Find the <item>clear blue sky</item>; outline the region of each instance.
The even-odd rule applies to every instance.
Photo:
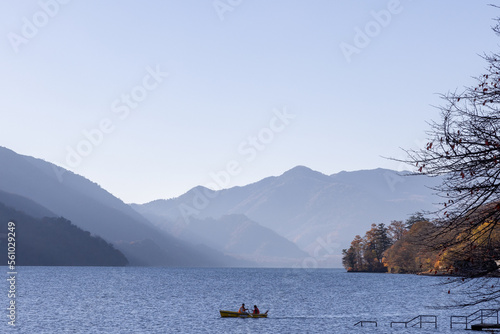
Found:
[[[500,11],[487,5],[492,1],[422,1],[240,0],[114,1],[43,0],[39,1],[1,1],[0,6],[0,113],[0,144],[17,152],[46,160],[85,176],[125,201],[138,203],[177,196],[197,185],[228,187],[247,184],[271,175],[278,175],[299,164],[326,173],[382,167],[400,170],[407,167],[385,159],[381,156],[403,157],[400,147],[412,148],[424,145],[427,121],[438,118],[438,111],[432,106],[440,103],[437,94],[461,88],[473,82],[472,76],[480,74],[486,65],[478,54],[498,50],[499,39],[490,29]]]

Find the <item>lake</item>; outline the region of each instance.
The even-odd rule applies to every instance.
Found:
[[[350,273],[337,269],[252,269],[218,268],[68,267],[19,267],[16,284],[16,328],[7,325],[8,283],[3,284],[4,296],[2,323],[0,332],[27,333],[253,333],[460,333],[465,331],[459,328],[449,329],[450,315],[459,315],[471,313],[480,307],[465,310],[433,309],[432,307],[453,303],[454,298],[460,298],[460,292],[453,289],[448,295],[449,286],[441,285],[448,278],[405,275]],[[256,304],[262,312],[269,309],[269,317],[265,319],[220,318],[219,309],[237,310],[242,302],[249,306]],[[416,328],[405,329],[403,324],[389,328],[390,321],[404,321],[420,314],[438,315],[438,330],[432,325],[424,325],[424,329]],[[368,324],[362,327],[352,325],[361,320],[377,320],[378,327]],[[3,267],[6,277],[7,268]]]

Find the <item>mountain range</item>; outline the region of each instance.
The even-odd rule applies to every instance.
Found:
[[[196,221],[210,219],[212,228],[221,233],[214,222],[230,215],[242,215],[284,237],[309,254],[308,262],[312,261],[318,266],[340,266],[340,256],[342,248],[347,248],[354,235],[364,233],[372,223],[383,223],[388,224],[393,220],[405,220],[414,212],[434,209],[433,203],[437,201],[430,188],[440,183],[441,179],[422,176],[404,176],[410,173],[381,169],[337,173],[332,175],[326,175],[303,166],[297,166],[279,176],[266,178],[253,184],[216,191],[201,187],[196,187],[176,198],[154,201],[140,205],[134,204],[132,207],[160,228],[171,230],[174,222],[183,221],[185,226],[192,224],[194,218]]]
[[[50,217],[63,217],[79,228],[110,243],[125,255],[129,265],[158,266],[303,266],[340,267],[341,250],[348,247],[354,235],[364,233],[372,223],[389,223],[393,220],[404,220],[417,211],[432,210],[435,199],[430,188],[440,183],[441,179],[422,176],[402,176],[406,174],[384,169],[367,170],[326,175],[303,166],[294,167],[281,175],[268,177],[252,184],[216,191],[199,186],[176,198],[158,200],[143,204],[126,204],[90,180],[42,160],[18,154],[0,146],[0,203],[35,218]]]
[[[90,180],[42,160],[27,156],[20,155],[6,148],[0,146],[0,202],[18,211],[29,211],[35,216],[64,217],[80,228],[111,243],[126,256],[130,265],[165,266],[228,266],[235,265],[239,262],[214,250],[209,250],[203,245],[191,245],[155,228],[149,221],[123,202]]]

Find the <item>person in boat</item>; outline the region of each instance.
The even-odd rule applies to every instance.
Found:
[[[248,309],[245,308],[245,304],[243,303],[241,307],[239,309],[238,313],[247,314]]]
[[[257,306],[255,305],[254,304],[253,314],[256,315],[260,314],[260,312]]]

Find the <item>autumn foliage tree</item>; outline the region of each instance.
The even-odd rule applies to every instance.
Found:
[[[439,269],[439,264],[438,253],[434,251],[426,245],[425,240],[429,233],[433,233],[435,227],[431,222],[424,220],[420,220],[417,222],[413,222],[410,229],[399,239],[385,252],[383,262],[389,273],[409,273],[413,274],[422,273],[432,273]]]
[[[440,252],[440,258],[441,266],[448,269],[452,274],[456,274],[467,277],[477,277],[497,275],[498,271],[498,267],[496,262],[500,259],[500,227],[497,222],[489,221],[485,221],[481,224],[477,224],[473,229],[468,229],[456,236],[454,245],[448,247]],[[471,234],[475,236],[473,239],[470,238]]]
[[[344,249],[342,262],[344,267],[349,271],[385,272],[387,270],[383,263],[384,252],[392,245],[393,241],[389,235],[389,229],[382,222],[380,225],[372,224],[370,230],[368,230],[363,238],[358,235],[353,240],[349,249]]]
[[[440,108],[441,119],[430,124],[428,142],[424,148],[417,150],[409,150],[407,162],[414,165],[417,173],[432,176],[443,176],[444,182],[435,189],[442,199],[441,208],[437,211],[436,232],[428,236],[428,243],[441,252],[453,251],[455,258],[463,261],[472,260],[471,250],[486,252],[479,257],[489,259],[491,265],[483,265],[476,268],[471,264],[467,275],[472,277],[488,275],[498,269],[491,261],[496,260],[490,255],[496,252],[496,243],[494,239],[500,220],[500,54],[495,53],[482,56],[488,65],[484,73],[476,78],[477,85],[443,95],[444,104]],[[492,29],[500,36],[500,19],[497,19],[497,25]]]
[[[349,248],[343,250],[343,265],[348,271],[355,272],[363,271],[368,272],[415,273],[431,273],[440,271],[439,253],[428,247],[425,242],[428,235],[434,232],[435,226],[430,222],[420,213],[416,213],[404,222],[402,221],[394,220],[387,226],[384,224],[372,224],[371,229],[367,231],[364,237],[357,235],[351,243]],[[406,226],[411,226],[410,230]]]
[[[388,228],[388,233],[391,239],[395,242],[402,239],[408,231],[406,225],[403,221],[398,221],[394,220],[394,222],[393,220]]]
[[[349,271],[362,271],[364,267],[363,248],[363,239],[360,235],[356,235],[349,248],[343,250],[343,256],[342,261],[344,268]]]

